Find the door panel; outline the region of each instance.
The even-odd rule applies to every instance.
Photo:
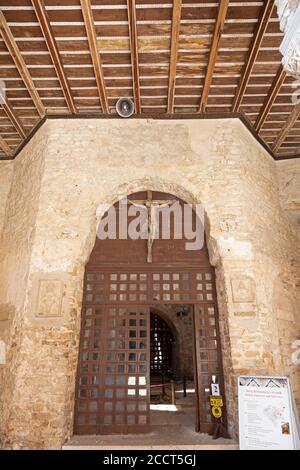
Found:
[[[76,434],[103,434],[145,432],[149,430],[150,419],[149,346],[150,318],[149,308],[142,306],[105,306],[99,307],[88,307],[84,309],[82,328],[82,339],[80,347],[79,368],[78,375],[79,379],[76,392],[75,429]]]
[[[208,433],[212,432],[214,420],[211,413],[210,401],[212,376],[216,376],[216,381],[220,386],[220,393],[224,395],[224,388],[221,358],[221,351],[219,331],[217,305],[213,303],[204,305],[198,304],[194,305],[194,330],[195,352],[195,376],[197,387],[197,400],[198,414],[197,427],[200,432]],[[222,411],[223,413],[223,423],[226,423],[225,406]]]

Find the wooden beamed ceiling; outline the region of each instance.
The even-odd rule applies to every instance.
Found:
[[[65,72],[63,63],[60,55],[55,37],[53,33],[52,29],[43,1],[39,0],[31,0],[34,8],[35,12],[37,18],[47,46],[58,79],[65,98],[65,100],[71,113],[77,113],[76,108],[72,94],[69,84],[68,79]]]
[[[220,3],[218,13],[214,27],[214,32],[211,43],[208,63],[205,75],[205,78],[201,95],[200,105],[199,112],[205,112],[207,106],[215,69],[218,56],[220,42],[225,25],[226,18],[229,5],[229,0],[222,0]]]
[[[231,115],[237,112],[245,114],[254,129],[274,153],[276,159],[299,155],[300,143],[300,107],[296,105],[298,84],[283,71],[279,49],[283,36],[280,29],[274,0],[257,1],[219,0],[211,1],[183,0],[0,0],[0,159],[14,156],[34,126],[46,115],[93,115],[98,116],[115,115],[115,105],[120,96],[134,99],[136,114],[142,117],[166,117],[170,115],[199,115],[199,111],[210,116]]]

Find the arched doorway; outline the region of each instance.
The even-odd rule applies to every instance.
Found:
[[[193,346],[194,366],[194,380],[197,397],[196,429],[207,433],[213,428],[209,402],[210,386],[214,375],[224,394],[214,270],[209,261],[206,245],[196,251],[186,251],[187,237],[179,238],[176,233],[180,220],[171,216],[169,224],[170,238],[163,238],[161,226],[157,238],[151,236],[151,229],[145,238],[132,239],[124,236],[124,226],[121,222],[123,207],[117,203],[113,206],[116,217],[115,236],[104,240],[97,239],[86,268],[84,286],[81,333],[76,388],[74,433],[79,434],[99,434],[145,432],[150,429],[151,318],[151,307],[178,309],[178,320],[184,320],[184,308],[191,312],[192,329],[188,339]],[[167,206],[177,203],[182,209],[180,221],[184,222],[184,202],[169,194],[145,191],[128,196],[129,206],[144,207],[149,221],[153,204]],[[126,231],[134,221],[134,217],[127,209]],[[193,227],[197,216],[193,212]]]

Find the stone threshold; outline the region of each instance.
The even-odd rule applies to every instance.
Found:
[[[162,450],[166,451],[171,450],[238,450],[239,448],[237,441],[233,439],[227,439],[221,438],[214,440],[211,436],[201,433],[197,433],[188,427],[182,426],[170,426],[152,426],[152,431],[148,434],[109,435],[86,435],[74,436],[62,446],[62,450]]]
[[[92,450],[96,451],[111,450],[109,451],[118,450],[162,450],[166,451],[173,450],[196,450],[202,451],[211,450],[215,451],[222,450],[238,450],[239,448],[237,444],[220,444],[222,445],[215,444],[207,445],[203,444],[195,445],[148,445],[150,446],[138,445],[132,446],[124,444],[125,445],[110,445],[87,445],[89,444],[81,445],[69,445],[67,444],[62,447],[62,450],[70,451],[77,450]]]

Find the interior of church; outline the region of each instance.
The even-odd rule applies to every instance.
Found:
[[[139,449],[182,450],[295,449],[300,441],[297,425],[300,401],[300,0],[237,1],[163,0],[0,0],[0,450],[72,450]],[[263,403],[249,401],[256,390]],[[275,403],[261,399],[263,390]],[[282,396],[277,404],[274,389]]]

